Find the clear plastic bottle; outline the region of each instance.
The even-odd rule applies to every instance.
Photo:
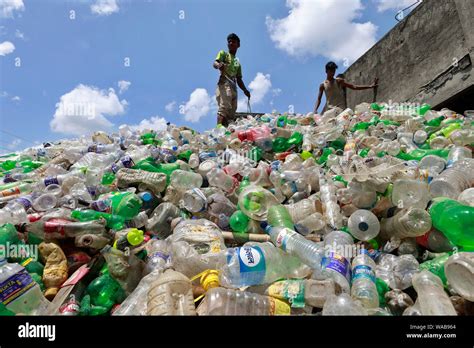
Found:
[[[353,257],[353,244],[354,242],[351,236],[347,233],[339,231],[333,231],[326,235],[324,241],[324,249],[325,253],[321,264],[324,273],[334,280],[336,284],[338,284],[343,292],[350,293],[351,269],[350,259]]]
[[[446,262],[444,266],[444,272],[448,281],[450,286],[461,296],[469,301],[474,302],[474,253],[466,252],[462,252],[458,253],[454,253]]]
[[[378,219],[371,211],[367,210],[357,210],[353,213],[352,213],[348,221],[348,228],[350,232],[353,236],[359,240],[363,241],[367,241],[374,238],[379,234],[380,230],[380,224]]]
[[[138,170],[127,168],[121,168],[116,174],[118,187],[126,188],[137,183],[139,190],[151,190],[155,194],[161,193],[165,190],[166,186],[166,176],[164,173],[160,173],[150,172],[138,169]]]
[[[425,209],[427,205],[431,198],[428,185],[426,182],[420,180],[404,179],[398,179],[393,183],[392,200],[393,204],[401,208],[416,208]]]
[[[316,212],[312,214],[301,220],[297,223],[294,225],[295,229],[301,234],[305,236],[313,232],[322,230],[326,225],[326,223],[322,214],[318,212]]]
[[[296,203],[284,205],[288,211],[293,221],[293,222],[297,223],[317,211],[316,205],[316,201],[312,199],[303,199]]]
[[[273,206],[272,206],[268,209],[267,220],[270,225],[274,227],[285,227],[291,229],[293,229],[293,222],[289,213],[285,206],[281,205],[275,205]]]
[[[198,188],[194,188],[187,191],[183,194],[182,206],[188,211],[192,213],[196,213],[201,212],[207,209],[207,198],[203,192]]]
[[[7,263],[3,258],[0,262],[0,282],[2,286],[0,290],[0,298],[7,309],[17,314],[32,315],[41,315],[46,309],[49,303],[49,302],[43,295],[39,285],[33,280],[25,268],[17,263]]]
[[[157,207],[153,212],[145,227],[148,232],[157,237],[163,239],[170,235],[172,231],[171,228],[171,224],[172,220],[180,215],[180,209],[173,204],[168,202],[164,202],[157,206]]]
[[[432,273],[426,270],[423,270],[413,276],[412,280],[413,286],[418,295],[417,301],[419,304],[420,310],[422,315],[457,315],[453,305],[443,287],[441,279]]]
[[[342,223],[343,217],[341,213],[339,205],[337,202],[336,193],[334,185],[328,180],[321,175],[320,178],[320,188],[321,202],[323,206],[323,210],[325,219],[327,221],[328,225],[335,229],[342,228]]]
[[[254,220],[263,221],[267,219],[267,215],[269,207],[273,205],[278,204],[276,197],[269,191],[259,186],[249,185],[240,192],[239,197],[239,201],[238,199],[240,209],[249,217]]]
[[[387,240],[393,237],[405,238],[410,237],[416,237],[421,236],[426,233],[431,229],[432,225],[430,214],[425,210],[417,208],[411,208],[409,209],[403,209],[394,216],[390,218],[382,218],[380,225],[381,229],[380,234],[382,238]]]
[[[351,295],[355,300],[359,300],[365,308],[377,308],[379,305],[379,299],[375,279],[375,271],[376,265],[365,249],[363,249],[364,251],[353,259],[352,264],[352,274]]]
[[[459,195],[458,200],[460,203],[474,207],[474,188],[470,188],[465,190]]]
[[[214,186],[219,188],[223,190],[225,192],[230,192],[234,189],[236,184],[231,176],[227,175],[224,170],[223,170],[219,168],[214,168],[207,173],[207,178],[210,186]]]
[[[202,186],[203,180],[202,175],[192,172],[186,171],[178,169],[174,171],[171,175],[171,183],[175,188],[179,190],[184,191],[194,188],[198,188]]]
[[[474,175],[473,173],[474,165],[474,160],[467,161],[460,160],[462,161],[455,162],[453,166],[445,170],[431,181],[429,186],[432,197],[446,197],[455,199],[465,190],[471,187]]]
[[[368,315],[367,310],[363,307],[359,301],[354,301],[347,293],[343,293],[339,295],[332,295],[328,297],[324,305],[322,313],[323,316],[329,315],[330,316],[342,315],[359,316],[364,316]]]
[[[199,316],[210,315],[262,315],[266,316],[271,315],[290,315],[290,306],[279,299],[250,292],[216,287],[207,291],[206,295],[197,310]]]
[[[220,279],[223,286],[230,288],[239,288],[245,286],[264,284],[269,284],[281,278],[303,278],[310,274],[311,270],[306,266],[301,264],[300,260],[296,257],[290,255],[277,248],[271,242],[259,243],[250,242],[241,247],[227,249],[224,255],[226,262],[221,270]]]
[[[272,242],[275,246],[292,255],[296,256],[304,263],[309,266],[319,275],[321,271],[321,264],[324,251],[322,243],[315,243],[305,238],[296,232],[288,228],[282,227],[274,227],[270,225],[266,227],[266,233],[269,234]]]
[[[147,309],[147,315],[196,315],[192,290],[192,284],[189,278],[182,274],[173,270],[169,269],[162,274],[154,281],[150,284],[150,288],[148,292]]]

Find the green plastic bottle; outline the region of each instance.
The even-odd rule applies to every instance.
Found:
[[[280,127],[285,127],[287,123],[288,119],[287,115],[282,115],[277,118],[277,126]]]
[[[127,219],[118,215],[114,215],[93,210],[75,210],[71,212],[71,217],[82,222],[87,221],[98,220],[103,217],[106,221],[106,227],[116,230],[120,230],[125,228],[125,222]]]
[[[272,147],[273,151],[277,153],[281,152],[285,152],[291,145],[288,144],[288,139],[286,138],[280,137],[276,137],[272,142]]]
[[[251,184],[250,180],[248,176],[245,176],[240,183],[240,184],[237,190],[237,192],[239,195],[241,191]]]
[[[435,118],[429,121],[426,121],[425,124],[427,126],[434,127],[438,127],[442,124],[441,123],[445,118],[444,116],[440,116],[440,117]]]
[[[320,157],[317,161],[317,163],[321,165],[325,164],[327,160],[329,155],[333,153],[334,153],[334,149],[329,147],[328,148],[324,148],[323,151],[322,155]]]
[[[113,215],[118,215],[126,219],[130,220],[137,216],[140,210],[142,203],[141,199],[135,194],[131,192],[113,192],[115,193],[107,194],[101,197],[96,201],[91,204],[94,210],[111,213]]]
[[[292,146],[295,145],[300,145],[303,141],[303,134],[299,132],[294,132],[288,139],[288,145]]]
[[[241,210],[237,210],[231,215],[229,223],[232,230],[236,232],[243,233],[247,232],[250,220],[249,217],[244,214]]]
[[[113,183],[115,179],[116,178],[114,173],[110,172],[106,173],[105,173],[102,178],[102,185],[109,185]]]
[[[250,151],[248,155],[248,157],[252,160],[256,162],[258,162],[260,161],[262,157],[262,152],[264,151],[258,147],[253,147]]]
[[[426,156],[430,155],[434,155],[447,159],[449,153],[449,149],[421,149],[419,148],[407,153],[400,152],[396,157],[405,160],[415,160],[419,161]]]
[[[456,122],[450,124],[436,132],[430,135],[429,140],[431,140],[436,137],[441,136],[448,137],[455,131],[459,129],[462,129],[462,125],[460,123]]]
[[[108,273],[104,273],[90,283],[86,290],[87,295],[83,299],[81,302],[81,315],[100,315],[105,314],[117,303],[124,299],[125,293],[118,282]]]
[[[447,281],[444,270],[444,265],[450,256],[451,256],[452,252],[450,253],[446,253],[443,255],[435,258],[431,260],[426,261],[420,264],[420,270],[427,270],[438,276],[446,286]]]
[[[431,106],[428,104],[423,104],[418,110],[418,114],[422,116],[426,114],[427,111],[431,110]]]
[[[273,227],[284,227],[288,228],[292,230],[294,229],[294,224],[291,216],[285,206],[280,204],[271,206],[268,210],[267,217],[267,223]]]
[[[18,233],[14,225],[7,223],[8,224],[1,225],[0,228],[0,245],[2,245],[6,246],[7,242],[10,244],[17,244],[21,242],[19,238]]]
[[[371,104],[371,109],[375,111],[380,111],[384,109],[384,107],[379,105],[380,104],[374,103]]]
[[[189,150],[182,152],[181,153],[177,155],[178,159],[183,160],[187,162],[189,161],[189,159],[193,152],[191,151],[193,150]]]
[[[443,197],[438,197],[433,199],[429,212],[431,216],[433,227],[443,233],[450,242],[466,251],[474,251],[474,208],[460,203],[458,201]]]

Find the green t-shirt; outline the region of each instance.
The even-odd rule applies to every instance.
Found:
[[[217,55],[216,60],[223,63],[227,64],[225,71],[225,73],[228,77],[233,78],[238,77],[242,78],[242,71],[241,66],[239,61],[236,57],[229,53],[224,51],[225,50],[221,50]]]

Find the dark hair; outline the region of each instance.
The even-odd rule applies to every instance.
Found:
[[[331,61],[327,63],[325,67],[327,71],[328,70],[335,70],[339,67],[332,61]]]
[[[234,40],[240,43],[240,38],[234,33],[232,33],[227,36],[227,41],[232,40]]]

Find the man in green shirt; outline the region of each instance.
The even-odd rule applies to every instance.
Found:
[[[222,50],[218,53],[213,65],[214,68],[220,70],[220,75],[216,91],[216,97],[218,105],[217,119],[217,123],[226,126],[235,118],[235,114],[237,107],[237,84],[246,96],[250,99],[250,93],[247,89],[242,79],[242,71],[240,63],[237,57],[235,56],[237,51],[240,46],[240,39],[236,34],[232,33],[227,36],[228,48],[228,52]]]

